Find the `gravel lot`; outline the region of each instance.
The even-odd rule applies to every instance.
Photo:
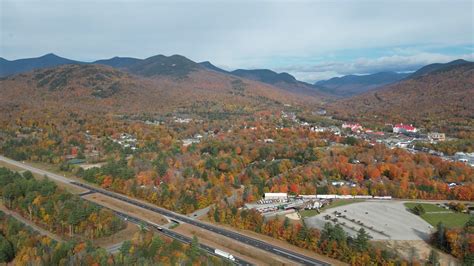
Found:
[[[407,211],[402,201],[364,201],[366,202],[355,203],[348,205],[328,209],[318,215],[311,217],[305,219],[307,225],[313,227],[322,228],[327,221],[323,216],[330,215],[331,219],[335,218],[334,211],[340,212],[348,218],[346,219],[338,217],[338,222],[345,222],[346,226],[342,227],[351,235],[355,235],[361,226],[349,220],[354,219],[361,222],[366,226],[368,226],[363,228],[372,236],[374,240],[385,240],[389,239],[396,240],[427,240],[433,227],[419,217]],[[372,226],[374,230],[385,232],[383,234],[378,233],[367,228]],[[354,226],[354,230],[349,228]]]

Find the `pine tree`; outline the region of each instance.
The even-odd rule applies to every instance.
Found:
[[[14,253],[14,249],[12,245],[4,236],[0,234],[0,262],[3,263],[9,262],[13,259],[15,255]]]
[[[190,244],[190,248],[187,253],[188,253],[187,255],[189,256],[192,261],[196,261],[200,256],[201,254],[200,245],[198,239],[196,235],[194,235]]]
[[[440,264],[439,259],[439,255],[436,251],[432,249],[429,256],[428,260],[427,265],[434,266],[439,266]]]
[[[368,234],[364,228],[360,228],[354,242],[355,246],[355,248],[359,251],[364,251],[368,250],[369,246],[369,241],[372,237]]]
[[[444,250],[446,249],[446,245],[447,243],[445,235],[446,231],[446,227],[441,221],[437,226],[436,239],[436,243],[438,247]]]

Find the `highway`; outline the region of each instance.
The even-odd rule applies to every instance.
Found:
[[[237,241],[274,254],[284,257],[301,264],[306,265],[330,265],[326,263],[294,252],[278,247],[256,239],[235,232],[202,222],[174,212],[158,207],[143,203],[139,201],[120,194],[98,188],[82,183],[71,181],[70,183],[92,191],[106,195],[117,199],[163,215],[180,222],[187,223],[201,228],[230,238]]]
[[[71,184],[120,200],[160,214],[166,216],[179,222],[184,222],[221,235],[242,243],[271,253],[288,259],[303,265],[320,265],[325,266],[330,264],[277,246],[272,245],[262,241],[227,229],[223,229],[217,226],[202,222],[177,213],[136,200],[126,196],[106,190],[97,188],[62,176],[15,161],[0,155],[0,161],[4,161],[8,163],[41,175],[46,175],[50,178],[62,182]]]
[[[192,240],[191,238],[184,236],[173,231],[148,221],[143,220],[136,217],[131,216],[121,212],[114,211],[117,215],[129,221],[139,225],[143,225],[147,228],[156,230],[160,233],[174,239],[187,244],[190,244]],[[207,252],[211,255],[219,257],[223,259],[227,259],[216,254],[214,248],[200,243],[200,248]],[[234,256],[235,261],[231,261],[238,265],[248,266],[252,265],[252,264],[244,260]]]

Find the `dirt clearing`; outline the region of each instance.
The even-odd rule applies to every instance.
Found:
[[[159,224],[164,224],[168,223],[165,217],[159,214],[136,206],[98,193],[95,193],[84,196],[83,198],[99,204],[113,210],[129,214],[130,215],[142,219],[146,221],[150,221]]]
[[[205,244],[230,253],[251,263],[257,265],[294,265],[294,262],[260,250],[255,248],[227,238],[206,230],[186,224],[182,224],[172,230],[189,237],[196,235],[201,243]]]
[[[440,256],[440,265],[459,265],[458,260],[452,256],[434,248],[427,243],[421,240],[381,240],[379,241],[373,241],[374,244],[382,246],[382,247],[396,252],[402,257],[409,260],[413,258],[418,259],[418,261],[423,261],[427,259],[432,249],[436,250]]]
[[[130,239],[135,235],[135,233],[139,232],[139,228],[136,224],[128,222],[127,223],[126,228],[110,236],[105,237],[94,240],[91,242],[95,245],[106,248],[112,245],[114,245]]]

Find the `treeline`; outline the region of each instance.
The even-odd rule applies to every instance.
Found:
[[[104,249],[94,247],[88,242],[79,242],[74,240],[65,242],[58,242],[46,236],[39,234],[13,218],[8,216],[0,211],[0,263],[11,263],[15,265],[107,265],[109,256]]]
[[[137,265],[230,265],[229,263],[218,258],[208,255],[200,250],[196,237],[190,245],[184,245],[177,241],[154,235],[149,231],[142,230],[134,235],[132,239],[123,243],[117,254],[110,254],[103,248],[93,246],[89,241],[84,242],[75,240],[63,242],[58,242],[46,236],[42,236],[13,218],[0,211],[0,263],[11,263],[15,265],[100,265],[106,266]]]
[[[61,189],[53,182],[46,179],[40,180],[35,179],[32,174],[28,171],[22,174],[17,173],[4,168],[0,168],[0,195],[6,207],[19,213],[26,218],[57,234],[71,237],[78,235],[89,239],[93,239],[111,235],[124,228],[125,223],[111,211],[84,200],[75,195]]]
[[[442,223],[438,223],[436,232],[432,236],[432,243],[439,248],[444,251],[460,259],[463,263],[463,265],[474,265],[474,218],[472,215],[469,221],[461,228],[448,228]]]
[[[349,263],[352,265],[391,265],[406,262],[401,260],[389,251],[380,249],[373,246],[369,243],[370,237],[364,229],[360,230],[356,237],[352,237],[347,234],[340,225],[334,225],[327,223],[322,231],[314,228],[310,228],[304,224],[292,224],[287,217],[285,220],[275,219],[265,221],[260,213],[254,210],[240,209],[233,207],[219,206],[210,210],[208,214],[209,219],[214,222],[228,224],[234,227],[253,231],[267,235],[277,239],[284,240],[291,244]]]

